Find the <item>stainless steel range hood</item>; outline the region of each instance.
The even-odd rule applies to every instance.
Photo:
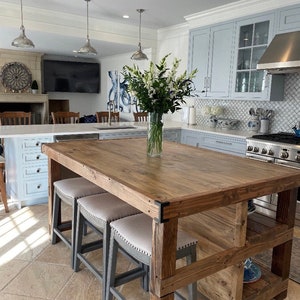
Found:
[[[261,69],[266,70],[270,73],[275,74],[280,74],[289,73],[300,72],[300,31],[281,34],[277,34],[272,41],[259,61],[257,65],[257,69]]]

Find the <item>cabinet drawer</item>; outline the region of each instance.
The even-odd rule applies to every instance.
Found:
[[[46,162],[48,158],[47,155],[43,154],[39,152],[40,153],[27,153],[23,154],[23,161],[24,163],[33,162],[45,161]]]
[[[234,154],[238,154],[242,156],[244,156],[246,151],[246,140],[234,138],[226,138],[218,137],[204,136],[203,138],[202,145],[205,149],[206,148],[226,153]]]
[[[41,180],[31,181],[25,181],[24,188],[25,193],[25,197],[28,196],[34,195],[35,196],[41,196],[46,195],[47,197],[48,191],[48,182],[47,178],[45,178]]]
[[[41,151],[41,147],[42,143],[52,142],[52,138],[51,137],[47,138],[43,137],[44,138],[36,138],[28,139],[24,139],[22,146],[24,151],[36,151],[40,152]]]
[[[34,175],[47,176],[48,172],[48,167],[46,163],[45,165],[44,165],[29,167],[24,168],[24,177]]]

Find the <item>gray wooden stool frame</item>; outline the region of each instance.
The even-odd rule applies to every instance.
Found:
[[[77,202],[78,198],[71,199],[66,199],[65,195],[58,189],[56,187],[54,183],[53,209],[52,224],[51,230],[52,236],[51,240],[52,244],[56,244],[60,239],[70,248],[71,252],[71,266],[74,270],[74,266],[75,254],[74,248],[76,233],[77,209]],[[61,202],[63,201],[68,204],[72,207],[72,219],[61,223]],[[68,239],[63,233],[63,232],[71,229],[71,239]],[[86,231],[86,224],[85,226],[85,233]],[[103,193],[105,192],[103,189]]]
[[[108,266],[107,273],[108,274],[106,292],[106,300],[111,300],[113,295],[117,299],[122,300],[126,299],[117,291],[116,287],[120,286],[133,280],[140,277],[143,277],[142,284],[144,290],[149,291],[149,268],[151,261],[151,257],[132,247],[124,237],[121,237],[112,227],[111,231]],[[116,276],[117,253],[121,249],[126,252],[131,258],[139,263],[139,266],[136,268],[123,273]],[[187,264],[191,264],[191,263],[196,261],[196,251],[197,241],[195,238],[195,243],[187,246],[181,249],[177,249],[176,254],[176,259],[180,259],[186,257]],[[189,284],[188,288],[189,300],[197,300],[197,283],[196,282]],[[180,293],[175,292],[181,299],[186,299],[179,294]]]
[[[105,299],[106,289],[107,275],[107,271],[109,247],[110,234],[111,234],[110,222],[101,219],[91,215],[89,211],[85,209],[85,207],[78,203],[77,210],[77,223],[76,230],[75,251],[74,268],[75,272],[79,271],[79,267],[80,261],[93,273],[98,280],[102,281],[102,299]],[[103,247],[102,263],[103,269],[102,273],[98,270],[95,267],[84,255],[84,254],[95,250]],[[102,239],[91,242],[84,244],[83,245],[84,224],[86,223],[93,228],[95,232],[102,236]],[[120,217],[125,217],[131,215],[141,213],[137,210],[132,207],[134,211],[129,214],[125,214],[125,209],[124,211],[124,215]]]

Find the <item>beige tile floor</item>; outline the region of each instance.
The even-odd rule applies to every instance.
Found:
[[[7,300],[52,299],[60,300],[73,299],[80,300],[101,299],[101,284],[87,269],[82,267],[79,272],[73,272],[70,266],[70,252],[62,242],[55,245],[51,245],[48,234],[47,211],[47,205],[39,205],[27,207],[17,210],[14,206],[10,205],[10,213],[6,214],[1,203],[0,205],[0,300]],[[140,288],[139,279],[120,287],[126,299],[142,300],[149,299],[149,295]],[[287,300],[294,300],[299,299],[300,291],[300,285],[291,281]],[[130,262],[121,258],[118,268],[128,270],[131,266]],[[94,263],[101,262],[101,252],[90,254],[90,258]],[[199,300],[204,298],[199,295]]]

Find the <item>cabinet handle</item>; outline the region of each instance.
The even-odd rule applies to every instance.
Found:
[[[38,161],[40,159],[40,155],[37,155],[36,158]]]
[[[220,141],[216,140],[216,144],[217,143],[228,145],[232,145],[232,143],[230,142]]]
[[[40,146],[40,142],[36,142],[36,146]]]
[[[36,171],[38,174],[40,172],[40,168],[39,167]]]
[[[41,187],[40,183],[38,186],[37,184],[37,189],[40,189]]]

